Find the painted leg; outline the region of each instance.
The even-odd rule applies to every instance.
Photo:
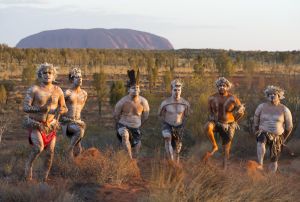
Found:
[[[257,168],[261,170],[263,170],[263,162],[266,151],[266,144],[261,142],[257,142],[257,154],[259,166]]]
[[[171,139],[172,138],[168,137],[164,139],[165,143],[165,149],[167,157],[169,160],[174,161],[174,155],[173,148],[171,144]]]
[[[177,141],[176,144],[176,162],[179,163],[180,159],[180,152],[182,148],[182,142],[181,141]]]
[[[33,130],[31,136],[31,141],[32,139],[33,146],[31,151],[27,162],[25,166],[25,179],[29,181],[32,180],[32,176],[33,164],[34,162],[41,153],[42,152],[44,147],[42,138],[40,134],[37,130]]]
[[[74,148],[74,156],[76,157],[80,155],[82,153],[83,149],[81,145],[81,141],[77,143]]]
[[[47,181],[48,177],[52,164],[54,155],[54,151],[56,142],[56,137],[54,137],[49,145],[48,144],[46,156],[44,164],[44,170],[43,181]]]
[[[213,155],[217,150],[218,152],[218,146],[215,139],[214,132],[214,127],[215,127],[213,123],[209,122],[208,124],[207,122],[206,128],[206,132],[209,139],[212,145],[212,149],[210,153],[210,155]]]
[[[139,158],[138,157],[141,147],[141,141],[140,141],[135,145],[134,149],[135,153],[135,158]]]
[[[223,169],[226,170],[228,166],[228,163],[230,155],[231,143],[232,143],[231,141],[225,145],[223,145]]]
[[[278,161],[274,161],[276,162],[271,162],[269,166],[269,170],[273,173],[277,173],[276,172],[278,168]]]
[[[166,129],[162,130],[162,135],[164,139],[164,143],[166,154],[168,160],[174,161],[174,153],[173,148],[171,142],[172,138],[171,131],[169,129]]]
[[[41,153],[42,151],[43,150],[39,148],[34,146],[34,147],[30,153],[28,160],[25,166],[25,179],[29,181],[32,180],[32,176],[33,164],[34,162]]]
[[[122,142],[123,146],[127,152],[130,158],[131,159],[132,159],[132,155],[131,146],[129,139],[129,134],[127,130],[125,129],[123,134],[122,135]]]
[[[70,145],[68,149],[68,155],[70,159],[73,159],[74,157],[74,148],[78,146],[80,147],[75,149],[79,149],[79,155],[81,151],[81,146],[80,143],[80,142],[84,134],[84,129],[80,128],[77,124],[70,124],[68,127],[68,132],[72,133],[73,135],[71,139],[71,141]]]

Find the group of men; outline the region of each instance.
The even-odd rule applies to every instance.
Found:
[[[279,101],[284,99],[284,90],[276,86],[270,85],[265,89],[264,93],[268,101],[259,105],[255,111],[254,116],[254,129],[257,142],[257,154],[259,166],[257,168],[263,171],[263,162],[266,151],[266,146],[268,146],[270,151],[271,161],[269,169],[272,172],[276,172],[278,167],[278,161],[283,145],[289,136],[293,127],[291,111]],[[245,112],[245,108],[244,106],[237,97],[228,92],[232,85],[226,78],[221,77],[216,81],[216,85],[218,92],[208,98],[209,120],[204,128],[212,145],[212,150],[206,154],[206,158],[213,155],[218,149],[218,148],[215,138],[215,133],[219,133],[222,141],[223,153],[223,166],[226,170],[232,142],[235,131],[238,127],[238,121],[241,119]]]
[[[24,112],[28,113],[24,120],[23,125],[29,132],[29,142],[32,146],[30,154],[25,166],[25,176],[26,180],[32,180],[32,170],[33,164],[37,157],[41,154],[43,150],[47,151],[44,168],[44,172],[42,177],[44,181],[46,181],[51,167],[54,154],[54,150],[56,141],[56,131],[60,125],[62,126],[63,134],[71,138],[71,142],[68,151],[69,158],[73,158],[73,154],[79,155],[82,149],[80,142],[84,134],[85,124],[81,119],[81,112],[87,99],[87,92],[81,89],[82,81],[82,75],[80,69],[75,68],[70,71],[69,80],[72,84],[72,87],[63,92],[61,88],[54,84],[56,83],[57,69],[51,64],[45,63],[38,66],[37,73],[38,85],[34,85],[27,90],[24,101]],[[61,125],[59,122],[61,119]]]
[[[28,114],[24,121],[24,127],[29,131],[29,141],[32,147],[28,160],[25,167],[25,178],[31,181],[33,163],[43,150],[47,151],[45,162],[45,168],[42,180],[46,181],[50,170],[53,158],[56,139],[56,131],[61,124],[63,134],[70,138],[70,143],[67,154],[71,160],[82,152],[81,139],[83,138],[86,125],[81,119],[81,112],[87,100],[87,92],[81,89],[82,81],[81,69],[74,68],[69,72],[69,77],[72,87],[63,92],[61,88],[56,85],[55,79],[57,75],[56,69],[52,64],[44,63],[39,66],[37,70],[37,77],[40,83],[31,87],[27,90],[24,102],[24,111]],[[257,154],[260,169],[263,169],[263,161],[266,150],[266,146],[270,146],[271,162],[271,171],[276,172],[278,165],[278,159],[283,143],[292,131],[292,118],[291,113],[287,107],[280,103],[280,100],[284,98],[284,92],[281,88],[274,86],[268,86],[265,92],[268,102],[259,105],[255,111],[254,120],[254,124],[257,141]],[[223,163],[224,169],[226,169],[229,157],[232,140],[239,121],[244,114],[245,108],[238,98],[228,92],[232,85],[226,78],[221,77],[215,82],[218,92],[209,97],[208,101],[209,119],[205,126],[205,130],[212,145],[212,150],[206,154],[211,157],[218,149],[214,134],[218,133],[222,139],[223,153],[224,158]],[[144,97],[140,96],[139,71],[129,70],[127,72],[129,79],[127,83],[128,94],[118,101],[114,110],[114,117],[116,124],[117,136],[126,151],[131,159],[135,158],[138,154],[141,147],[141,133],[140,128],[148,118],[150,109],[148,102]],[[179,163],[179,154],[181,150],[185,124],[191,111],[189,102],[182,98],[181,95],[183,84],[180,80],[176,79],[171,82],[172,95],[161,103],[158,113],[162,123],[162,132],[167,158],[172,162]]]

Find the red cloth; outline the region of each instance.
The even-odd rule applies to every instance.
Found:
[[[53,139],[55,136],[56,138],[56,131],[54,130],[52,131],[48,134],[47,135],[44,131],[40,131],[43,141],[44,145],[44,148],[46,148],[50,143]],[[32,132],[30,129],[29,134],[29,142],[32,146],[33,144],[33,143],[31,139],[31,136]]]

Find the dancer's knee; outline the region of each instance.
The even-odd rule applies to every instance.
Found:
[[[171,132],[168,130],[163,130],[162,133],[162,135],[165,141],[171,141]]]
[[[206,132],[210,134],[213,133],[215,125],[213,122],[207,122],[204,128]]]

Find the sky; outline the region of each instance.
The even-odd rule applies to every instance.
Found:
[[[78,28],[82,29],[99,28],[128,28],[152,33],[167,38],[176,49],[186,48],[201,49],[205,48],[243,50],[258,50],[277,51],[300,50],[300,0],[294,0],[173,0],[52,0],[0,0],[0,42],[13,47],[24,37],[43,31],[66,28]]]

